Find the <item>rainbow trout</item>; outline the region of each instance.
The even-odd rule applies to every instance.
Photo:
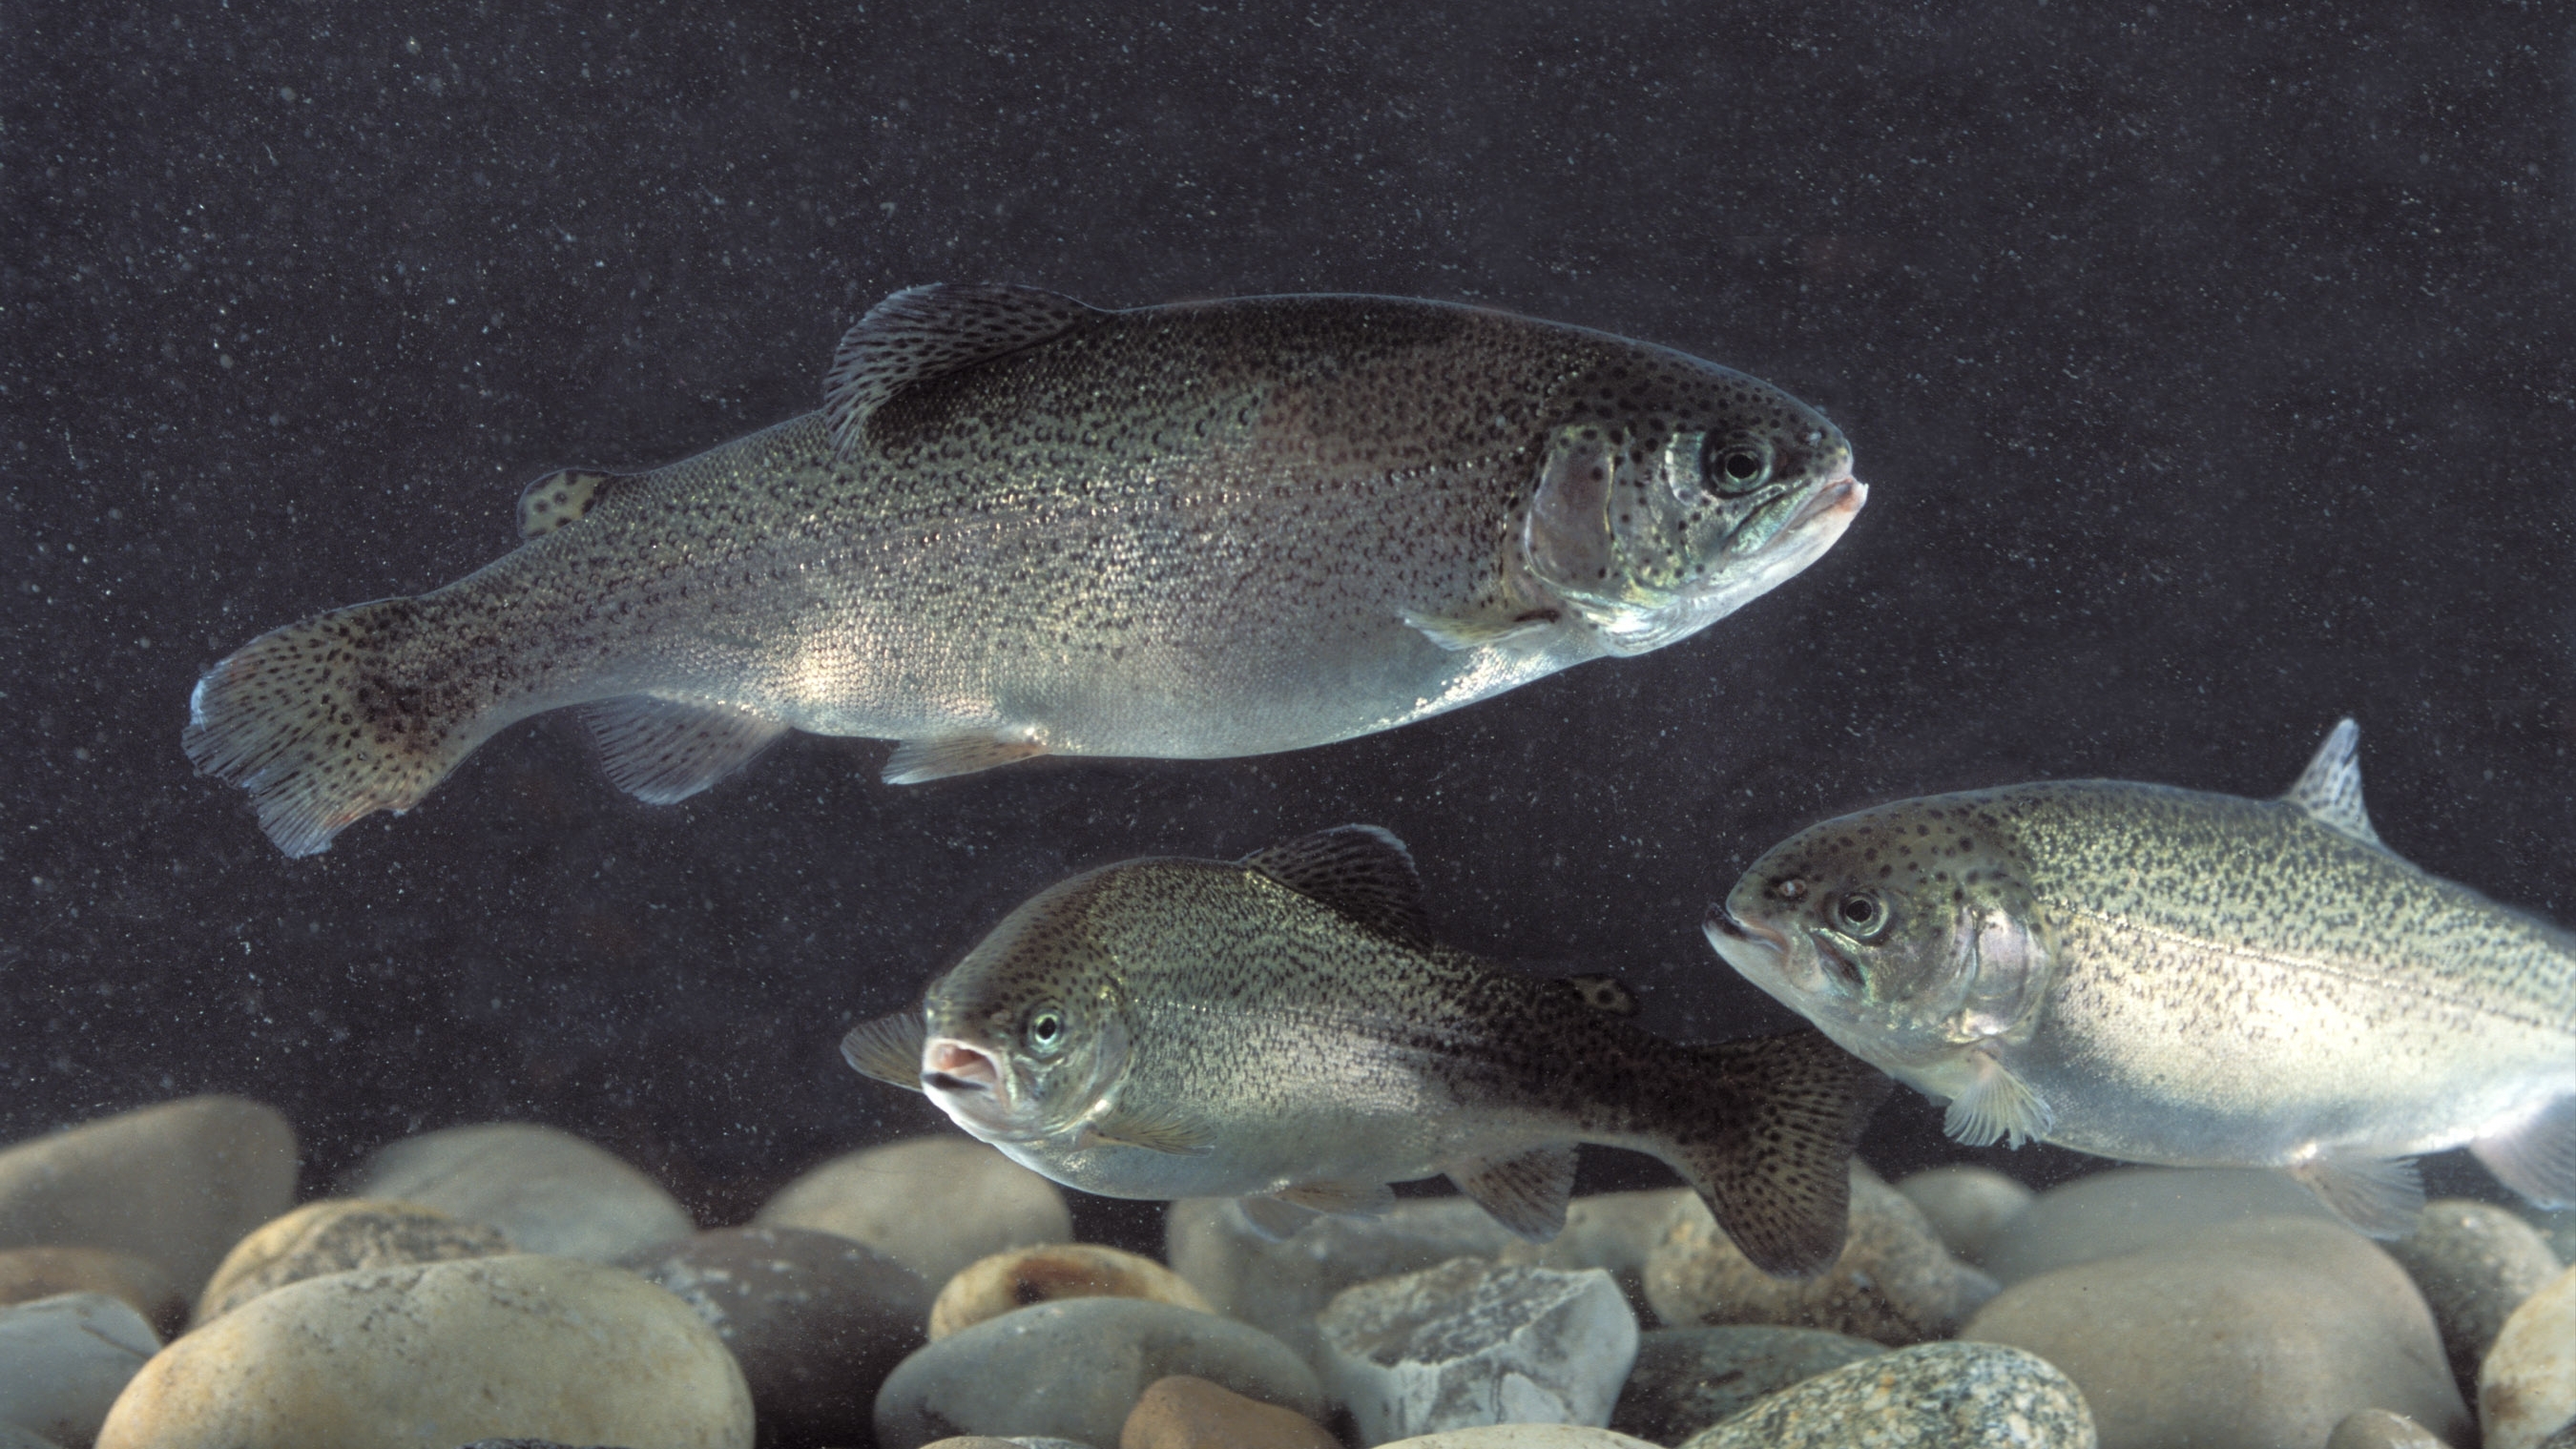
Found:
[[[1820,823],[1762,856],[1705,924],[1711,944],[1738,971],[1851,1050],[1948,1105],[1947,1131],[1962,1142],[2043,1140],[2120,1160],[2180,1166],[2245,1165],[2285,1168],[2352,1224],[2383,1237],[2406,1231],[2423,1197],[2411,1156],[2465,1144],[2504,1184],[2547,1207],[2576,1203],[2576,936],[2409,865],[2381,844],[2362,807],[2354,722],[2344,720],[2282,800],[2256,800],[2111,780],[2041,783],[1907,800]]]
[[[183,745],[200,770],[248,789],[268,835],[289,855],[311,854],[371,811],[409,809],[484,738],[533,713],[587,704],[610,780],[646,802],[669,803],[708,787],[788,730],[899,740],[883,776],[913,783],[1043,755],[1217,758],[1302,748],[1408,724],[1600,656],[1638,654],[1682,639],[1790,578],[1831,547],[1866,499],[1842,435],[1810,407],[1751,377],[1649,344],[1470,307],[1372,296],[1278,296],[1105,312],[1035,288],[939,285],[894,294],[841,341],[819,410],[648,473],[561,470],[530,485],[520,501],[521,547],[439,591],[338,609],[261,636],[214,667],[196,687]]]
[[[1809,1275],[1834,1261],[1845,1235],[1849,1156],[1867,1117],[1891,1088],[1886,1078],[1811,1031],[1712,1046],[1675,1046],[1629,1025],[1599,979],[1544,980],[1509,971],[1427,939],[1410,856],[1391,834],[1351,825],[1229,861],[1158,859],[1125,862],[1071,878],[1025,903],[926,991],[923,1008],[854,1028],[843,1051],[861,1073],[928,1094],[964,1130],[1055,1181],[1114,1198],[1238,1195],[1254,1225],[1283,1236],[1316,1212],[1378,1212],[1393,1200],[1388,1183],[1445,1174],[1509,1230],[1542,1241],[1562,1230],[1580,1142],[1625,1147],[1660,1157],[1696,1189],[1747,1257],[1772,1274]]]

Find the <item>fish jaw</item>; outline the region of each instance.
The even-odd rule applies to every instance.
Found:
[[[921,1080],[925,1094],[964,1131],[988,1142],[1025,1137],[1008,1062],[997,1052],[949,1035],[926,1039],[923,1048]]]
[[[1780,498],[1736,528],[1706,585],[1649,608],[1621,608],[1596,618],[1604,645],[1616,655],[1645,653],[1693,634],[1782,585],[1818,560],[1839,541],[1868,499],[1868,486],[1847,472],[1817,486],[1803,499]],[[1777,518],[1784,509],[1786,518],[1766,528],[1766,515]]]
[[[1804,1018],[1844,1050],[1916,1088],[1939,1094],[1930,1081],[1947,1075],[1961,1049],[1945,1044],[1929,1052],[1903,1050],[1916,1034],[1853,998],[1830,980],[1820,946],[1806,930],[1781,928],[1754,911],[1739,911],[1731,905],[1711,907],[1703,920],[1703,932],[1718,955],[1745,979]]]

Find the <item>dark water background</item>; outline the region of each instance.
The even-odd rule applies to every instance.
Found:
[[[1480,951],[1628,976],[1662,1028],[1718,1036],[1785,1023],[1699,940],[1697,918],[1758,849],[1818,816],[1897,795],[2047,776],[2116,774],[2257,795],[2280,791],[2339,714],[2358,713],[2379,831],[2427,868],[2576,921],[2576,541],[2569,11],[2541,4],[1148,6],[12,4],[0,10],[0,590],[0,1141],[181,1093],[234,1090],[276,1104],[304,1134],[308,1190],[402,1132],[521,1117],[582,1132],[656,1172],[708,1222],[738,1219],[783,1178],[832,1151],[938,1125],[926,1108],[851,1075],[834,1046],[852,1020],[892,1010],[1014,903],[1071,870],[1141,853],[1228,854],[1350,819],[1381,822],[1415,843],[1443,933]],[[193,778],[177,743],[192,680],[252,634],[326,607],[438,586],[508,549],[517,487],[556,465],[654,466],[812,406],[831,342],[876,297],[915,282],[991,279],[1046,285],[1107,306],[1276,290],[1365,290],[1477,301],[1660,341],[1756,372],[1825,407],[1851,435],[1873,500],[1840,548],[1786,588],[1677,648],[1595,665],[1407,731],[1277,758],[1207,763],[1039,763],[920,788],[877,784],[883,743],[795,737],[734,782],[668,810],[616,794],[571,717],[545,717],[486,744],[412,816],[372,818],[302,863],[265,843],[240,792]],[[1952,1156],[1929,1107],[1904,1093],[1866,1149],[1890,1171]],[[1092,1234],[1148,1239],[1154,1210],[1092,1204]],[[1593,1185],[1655,1182],[1658,1168],[1595,1153]],[[2041,1182],[2087,1159],[1981,1154]],[[2436,1188],[2486,1184],[2454,1161]]]

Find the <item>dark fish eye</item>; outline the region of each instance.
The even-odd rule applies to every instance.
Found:
[[[1753,440],[1737,439],[1710,444],[1703,458],[1703,476],[1716,491],[1739,492],[1758,485],[1767,479],[1772,469],[1772,455],[1768,446]]]
[[[1842,897],[1833,907],[1833,913],[1840,923],[1853,935],[1864,938],[1872,936],[1884,928],[1887,920],[1886,906],[1877,896],[1863,892],[1855,892]]]
[[[1061,1041],[1064,1025],[1062,1014],[1053,1008],[1042,1008],[1031,1015],[1027,1028],[1027,1037],[1032,1047],[1042,1050],[1054,1047]]]

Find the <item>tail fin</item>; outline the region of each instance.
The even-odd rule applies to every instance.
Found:
[[[376,810],[404,811],[419,801],[479,739],[473,718],[440,718],[442,701],[452,716],[459,702],[393,676],[387,667],[397,650],[420,634],[424,620],[418,599],[394,598],[337,610],[264,634],[215,666],[196,685],[182,746],[199,771],[249,790],[265,833],[290,857],[325,851],[336,832]]]
[[[1685,1121],[1675,1124],[1662,1155],[1706,1201],[1720,1227],[1754,1265],[1775,1277],[1809,1277],[1830,1267],[1842,1250],[1849,1216],[1849,1160],[1867,1121],[1892,1090],[1892,1081],[1811,1029],[1772,1037],[1681,1049],[1703,1069]]]

